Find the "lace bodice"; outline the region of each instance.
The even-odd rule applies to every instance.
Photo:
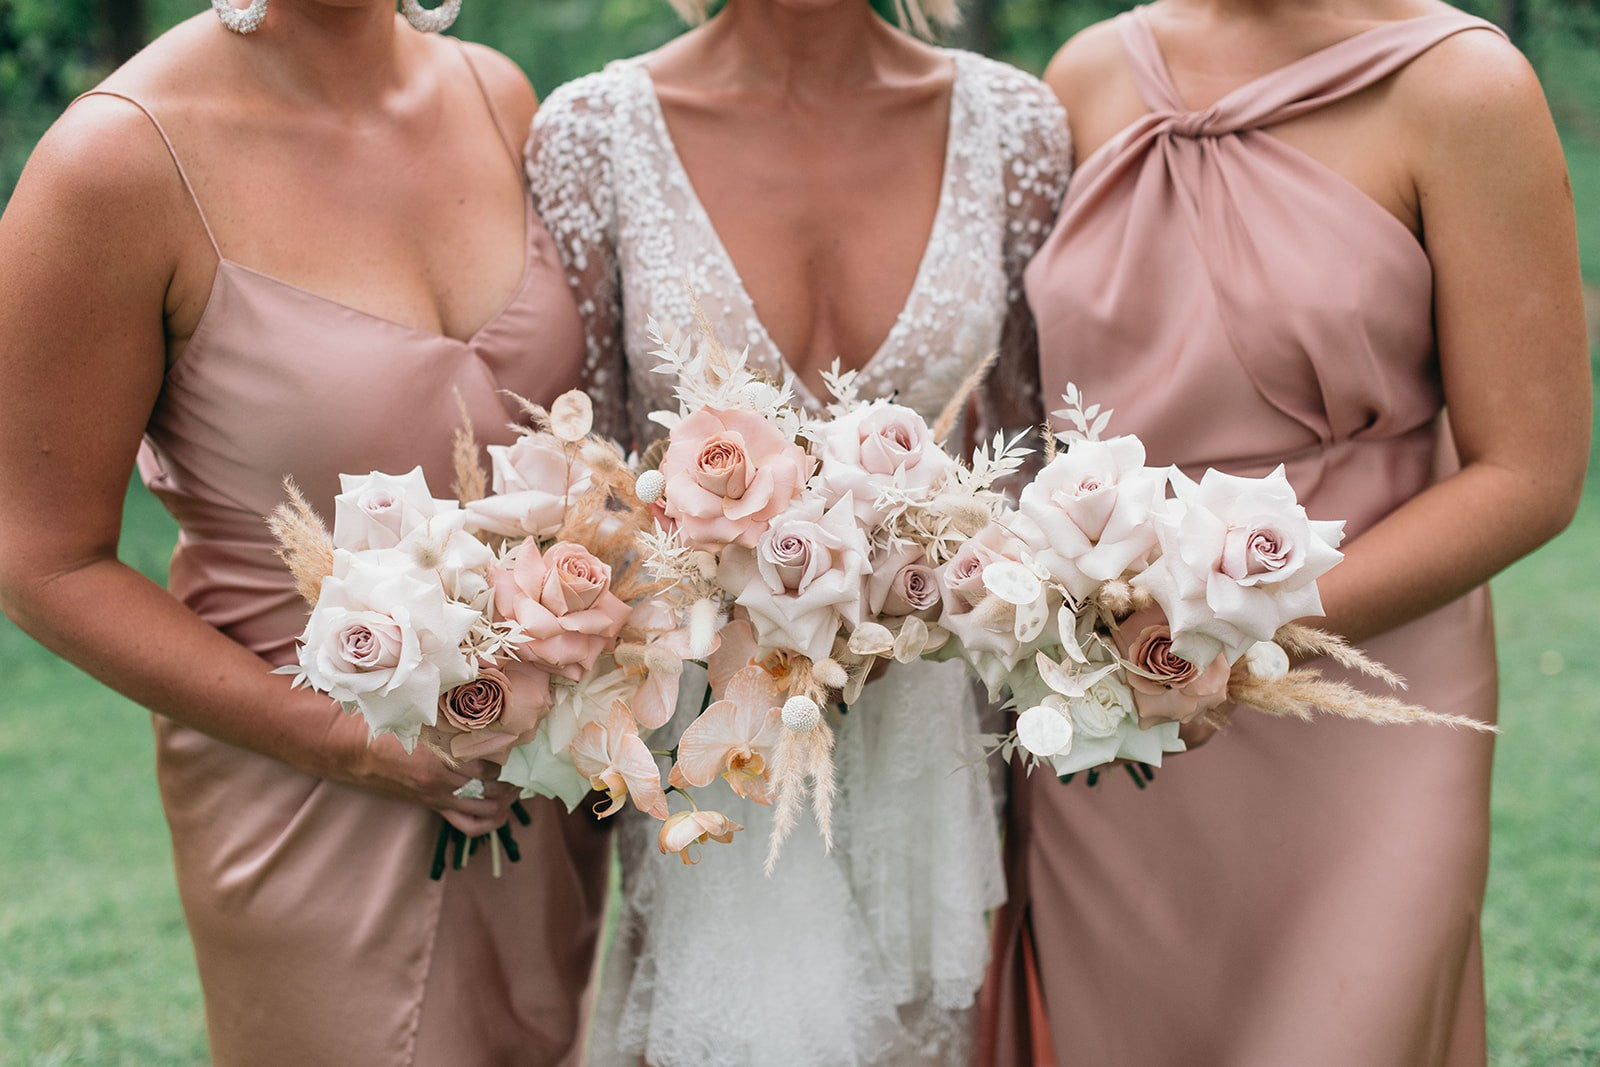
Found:
[[[781,378],[786,367],[680,162],[642,56],[620,61],[556,90],[540,109],[528,148],[528,172],[538,207],[563,256],[586,323],[587,377],[595,387],[601,427],[615,434],[653,435],[647,413],[672,406],[670,379],[652,372],[645,324],[650,316],[675,329],[693,322],[689,290],[692,285],[725,345],[748,345],[752,363]],[[858,382],[865,397],[891,396],[932,418],[977,363],[998,347],[1002,359],[978,402],[986,426],[1022,427],[1041,419],[1031,326],[1021,287],[1021,270],[1049,232],[1070,171],[1070,144],[1063,112],[1046,86],[1014,68],[967,52],[951,51],[955,69],[941,196],[928,243],[910,294],[889,334],[861,371]],[[797,384],[802,401],[816,402]]]

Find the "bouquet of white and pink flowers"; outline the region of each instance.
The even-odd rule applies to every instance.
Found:
[[[853,702],[878,662],[907,662],[938,653],[951,636],[940,623],[943,599],[937,572],[1003,507],[995,482],[1019,469],[1026,450],[998,439],[968,465],[943,447],[982,372],[978,372],[932,426],[909,407],[857,396],[854,372],[824,374],[832,401],[820,417],[794,404],[792,379],[774,383],[750,368],[745,355],[725,351],[703,325],[698,342],[665,336],[651,323],[662,373],[675,375],[678,409],[651,415],[670,431],[663,444],[646,455],[636,494],[650,505],[660,526],[646,540],[647,567],[671,585],[670,597],[692,659],[708,662],[710,684],[705,711],[681,734],[669,782],[685,795],[722,777],[741,795],[776,805],[769,866],[809,795],[819,827],[827,840],[833,784],[830,709]],[[699,808],[673,816],[661,833],[662,850],[682,852],[687,842],[727,839],[737,827]]]
[[[271,521],[301,593],[313,606],[298,647],[298,663],[283,670],[362,716],[373,735],[394,734],[409,752],[419,741],[451,762],[485,759],[500,765],[500,779],[575,807],[594,786],[625,794],[664,818],[663,790],[637,732],[664,723],[674,708],[681,658],[653,645],[672,630],[654,596],[662,584],[643,573],[636,548],[648,513],[633,495],[634,475],[618,446],[591,436],[592,410],[583,392],[568,392],[547,410],[523,403],[532,422],[511,445],[488,447],[492,475],[486,477],[469,423],[456,437],[455,498],[434,499],[420,468],[401,474],[342,475],[331,536],[292,484]],[[517,855],[507,832],[489,841],[498,865],[500,843]],[[442,872],[449,830],[441,834],[434,875]],[[456,834],[457,864],[466,858]]]
[[[946,604],[940,623],[955,635],[964,656],[996,696],[1006,690],[1019,713],[1014,732],[990,740],[1007,760],[1020,748],[1031,765],[1046,761],[1062,777],[1124,759],[1140,784],[1166,753],[1184,750],[1178,727],[1198,719],[1220,726],[1235,706],[1306,719],[1319,712],[1384,723],[1416,722],[1493,729],[1471,718],[1438,713],[1289,667],[1291,657],[1323,656],[1399,688],[1402,680],[1340,639],[1295,622],[1323,613],[1316,581],[1341,560],[1342,522],[1310,520],[1280,467],[1265,478],[1243,478],[1208,469],[1197,483],[1174,468],[1147,467],[1143,443],[1133,436],[1099,438],[1110,419],[1069,384],[1060,416],[1071,428],[1049,438],[1048,461],[1011,510],[976,535],[944,569]]]

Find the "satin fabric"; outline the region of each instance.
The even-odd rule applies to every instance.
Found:
[[[1245,711],[1203,749],[1173,758],[1146,792],[1116,773],[1095,789],[1017,773],[1009,849],[1012,901],[999,923],[986,1029],[989,1062],[1280,1065],[1483,1063],[1484,1011],[1478,923],[1487,866],[1491,739],[1467,732],[1334,721],[1288,722]],[[1183,106],[1142,9],[1119,17],[1118,28],[1149,112],[1080,166],[1056,229],[1027,272],[1027,292],[1039,324],[1044,395],[1059,396],[1069,380],[1115,414],[1111,432],[1139,434],[1153,463],[1261,476],[1281,462],[1313,518],[1346,519],[1348,541],[1453,468],[1432,324],[1432,267],[1406,226],[1340,176],[1267,131],[1377,83],[1447,36],[1489,24],[1453,13],[1368,30],[1241,87],[1204,111]],[[1409,698],[1431,708],[1493,720],[1497,677],[1486,589],[1366,643],[1366,650],[1410,680]]]
[[[212,1055],[216,1064],[551,1064],[576,1061],[605,889],[607,842],[586,811],[573,815],[543,798],[526,802],[533,825],[515,828],[523,859],[494,880],[487,856],[433,883],[427,876],[440,818],[432,811],[324,781],[169,720],[155,710],[159,786],[171,830],[178,885],[198,961]],[[139,456],[139,473],[181,526],[168,582],[171,593],[213,626],[274,664],[288,664],[308,614],[263,522],[291,475],[330,525],[339,473],[403,472],[420,463],[435,494],[448,494],[452,479],[451,440],[463,404],[484,443],[506,443],[515,410],[501,389],[546,402],[579,383],[582,332],[556,250],[529,206],[524,277],[503,310],[466,342],[392,323],[274,279],[222,256],[201,322],[167,374]]]

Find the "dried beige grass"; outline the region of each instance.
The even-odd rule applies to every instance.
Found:
[[[1287,624],[1274,633],[1274,640],[1294,659],[1329,658],[1340,665],[1381,681],[1393,688],[1403,690],[1408,688],[1403,678],[1386,666],[1372,659],[1338,635],[1297,624]]]
[[[452,460],[454,476],[452,490],[456,498],[463,504],[483,499],[488,495],[488,477],[480,459],[481,449],[475,434],[475,428],[463,398],[457,389],[455,396],[462,423],[454,432],[452,439]]]
[[[1383,724],[1427,724],[1469,729],[1481,732],[1497,732],[1496,727],[1467,716],[1437,712],[1393,698],[1369,694],[1346,683],[1324,679],[1316,669],[1295,670],[1279,680],[1267,681],[1255,678],[1242,665],[1235,668],[1229,682],[1228,695],[1233,702],[1270,715],[1309,721],[1319,712],[1354,720]]]
[[[953,431],[968,401],[983,381],[998,359],[998,349],[984,357],[962,382],[940,413],[932,428],[933,441],[943,444]]]
[[[333,573],[333,546],[330,534],[321,519],[311,507],[292,478],[285,478],[283,484],[288,501],[277,506],[267,518],[267,525],[279,544],[276,553],[284,562],[294,578],[297,592],[309,604],[316,605],[323,580]]]
[[[827,850],[832,850],[832,808],[836,792],[835,773],[833,759],[834,735],[825,715],[814,730],[803,734],[784,731],[774,763],[771,780],[775,795],[773,824],[763,871],[770,877],[775,870],[784,843],[796,825],[809,793],[813,814]],[[827,690],[815,679],[810,660],[796,655],[790,662],[788,694],[808,696],[825,708]]]

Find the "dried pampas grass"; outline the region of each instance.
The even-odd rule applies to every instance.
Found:
[[[308,503],[292,478],[285,478],[283,485],[288,501],[275,507],[266,521],[279,546],[276,553],[288,568],[294,578],[297,592],[309,604],[314,606],[318,601],[323,580],[333,573],[333,546],[330,534],[320,518]]]
[[[931,430],[933,440],[941,444],[945,443],[955,427],[970,398],[982,383],[998,359],[999,352],[995,350],[986,355],[960,384],[940,413]]]

